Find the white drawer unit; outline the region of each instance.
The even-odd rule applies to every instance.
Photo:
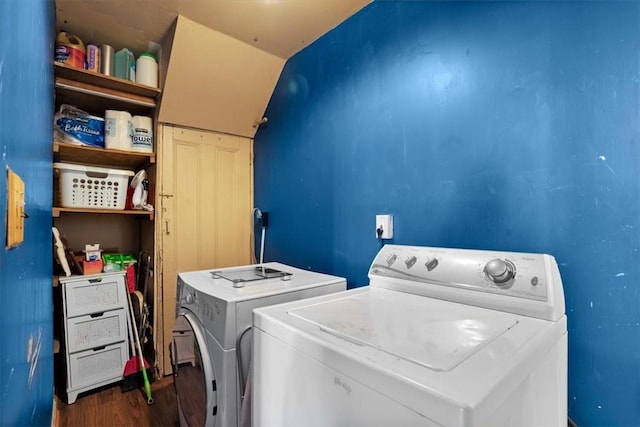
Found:
[[[69,404],[74,403],[80,393],[121,380],[129,352],[126,323],[128,310],[125,280],[125,271],[59,278],[62,288],[65,338],[64,344],[67,366],[67,395]]]

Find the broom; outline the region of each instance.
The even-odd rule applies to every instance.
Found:
[[[130,359],[126,362],[123,375],[123,379],[121,383],[121,392],[127,392],[141,387],[145,384],[142,375],[140,365],[140,359],[136,356],[135,349],[135,345],[133,333],[131,316],[129,312],[127,314],[127,323],[131,355]],[[144,359],[145,368],[150,369],[149,363]]]
[[[130,333],[130,339],[133,334],[132,345],[133,353],[138,355],[130,359],[125,366],[125,371],[123,381],[123,388],[125,384],[130,388],[132,382],[135,384],[132,388],[138,388],[139,384],[138,373],[141,372],[143,379],[143,385],[148,404],[153,404],[153,399],[151,393],[151,389],[147,374],[146,368],[149,366],[146,362],[143,357],[136,325],[133,321],[134,314],[130,295],[127,288],[127,296],[129,308],[128,325]],[[133,344],[135,338],[135,347]],[[133,324],[133,332],[131,330]]]

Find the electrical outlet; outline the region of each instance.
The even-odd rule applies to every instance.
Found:
[[[376,238],[385,239],[393,239],[393,215],[376,215]]]

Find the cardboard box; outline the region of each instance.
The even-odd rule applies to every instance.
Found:
[[[85,256],[87,261],[92,261],[101,260],[101,255],[102,251],[100,248],[100,244],[89,245],[87,244],[84,251],[85,252]]]
[[[101,273],[103,268],[103,260],[99,259],[94,261],[89,261],[83,260],[83,273],[84,275]]]

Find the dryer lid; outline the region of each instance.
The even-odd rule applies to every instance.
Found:
[[[391,293],[367,292],[340,299],[294,309],[289,314],[319,327],[321,331],[355,344],[372,348],[421,366],[437,371],[450,371],[465,360],[516,325],[519,321],[511,316],[472,307],[401,293]]]
[[[244,268],[237,269],[214,270],[210,272],[213,279],[226,279],[233,287],[240,288],[244,287],[248,283],[277,278],[285,281],[290,280],[293,274],[289,272],[284,271],[269,267],[263,264],[264,265],[251,266]]]

